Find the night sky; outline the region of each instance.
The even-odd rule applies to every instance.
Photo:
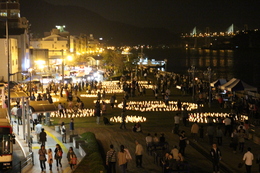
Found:
[[[260,0],[235,0],[233,1],[227,0],[163,0],[92,0],[44,0],[53,4],[81,6],[102,16],[107,19],[133,25],[141,27],[162,27],[174,32],[190,32],[195,26],[204,33],[206,27],[210,27],[210,31],[225,31],[232,23],[235,25],[235,29],[243,29],[245,24],[247,24],[249,29],[260,28]]]

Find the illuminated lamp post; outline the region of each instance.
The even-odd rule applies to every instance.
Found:
[[[192,86],[193,90],[192,95],[192,100],[195,101],[195,81],[194,77],[195,79],[195,74],[196,70],[194,65],[192,65],[191,68],[188,69],[188,72],[192,74],[192,78],[193,88]]]

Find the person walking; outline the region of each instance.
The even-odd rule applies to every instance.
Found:
[[[120,153],[119,151],[117,156],[118,160],[118,164],[120,168],[121,172],[122,173],[126,173],[126,168],[127,158],[126,160],[127,154],[124,149],[124,145],[121,145],[120,148]]]
[[[176,115],[174,117],[174,134],[178,134],[179,132],[179,128],[180,118],[177,112]]]
[[[38,125],[37,123],[35,127],[35,131],[37,138],[37,143],[41,144],[40,143],[40,135],[42,128],[42,126],[39,122]]]
[[[52,150],[50,147],[47,154],[48,156],[47,164],[48,162],[49,165],[49,170],[52,171],[53,155]]]
[[[184,157],[185,153],[185,149],[187,144],[187,140],[186,142],[187,138],[185,134],[185,131],[182,131],[179,136],[179,147],[180,147],[179,151]]]
[[[59,169],[59,164],[62,169],[62,166],[61,161],[63,152],[61,146],[58,144],[56,144],[56,147],[54,151],[55,155],[56,164],[57,168],[58,171]]]
[[[40,133],[39,136],[41,144],[42,145],[46,146],[45,145],[46,140],[47,142],[47,135],[45,131],[44,132],[44,128],[42,128]]]
[[[136,146],[135,154],[136,158],[136,167],[143,168],[142,166],[142,162],[143,148],[141,144],[136,140],[135,142]]]
[[[114,147],[111,143],[110,148],[111,149],[107,152],[106,157],[106,164],[108,167],[108,173],[116,173],[116,169],[115,164],[116,166],[116,150],[115,152]]]
[[[15,106],[11,109],[11,118],[12,122],[16,122],[17,114],[17,108],[18,110],[17,105],[13,105]]]
[[[213,173],[219,173],[219,162],[221,159],[221,152],[217,146],[217,144],[213,144],[212,147],[211,151],[210,149],[210,154],[212,158],[213,168]]]
[[[191,128],[191,134],[195,143],[196,141],[197,143],[198,139],[199,126],[197,122],[198,121],[195,121]]]
[[[129,163],[132,159],[132,157],[129,151],[126,146],[124,146],[124,150],[126,153],[126,159],[127,161],[126,166],[126,170],[127,168],[128,161]]]
[[[75,154],[72,147],[70,147],[68,152],[67,155],[67,159],[71,169],[72,171],[74,167],[73,159],[75,156],[74,157]]]
[[[227,117],[223,120],[225,125],[225,129],[224,136],[225,134],[225,137],[228,132],[230,137],[232,132],[231,125],[231,120],[229,116],[225,116]]]
[[[242,154],[244,150],[245,138],[246,137],[245,130],[241,127],[239,131],[238,130],[238,135],[239,149],[239,150]]]
[[[223,145],[222,144],[223,131],[222,130],[220,126],[218,126],[216,131],[216,135],[218,147],[219,146]]]
[[[189,121],[188,122],[189,116],[187,109],[187,105],[186,105],[184,106],[183,107],[182,115],[183,125],[186,127],[187,126]]]
[[[41,147],[38,152],[39,156],[40,164],[42,172],[46,170],[46,165],[45,164],[46,160],[46,156],[47,152],[44,145],[41,145]]]
[[[61,130],[62,140],[63,143],[66,143],[66,128],[64,122],[62,122],[60,129]]]
[[[17,113],[18,123],[20,125],[22,125],[22,109],[19,104],[17,107],[17,111],[16,115]]]
[[[112,109],[114,108],[115,101],[116,99],[116,95],[115,94],[111,96],[110,100],[110,104]]]
[[[73,135],[74,135],[74,120],[75,119],[71,118],[70,125],[70,134]]]
[[[121,122],[120,129],[124,129],[122,128],[126,129],[126,125],[124,124],[126,124],[125,119],[126,121],[125,110],[123,110],[121,114],[122,124]]]
[[[64,109],[62,104],[60,102],[58,105],[59,115],[61,118],[61,113],[64,117]]]
[[[213,143],[214,135],[214,131],[215,131],[212,123],[209,123],[209,126],[207,128],[207,135],[209,140],[209,144],[212,145]]]
[[[245,153],[243,157],[243,161],[245,162],[246,172],[247,173],[251,173],[251,169],[254,158],[253,154],[251,153],[251,149],[249,146],[248,149],[246,153]]]
[[[238,134],[237,129],[234,129],[233,133],[231,135],[231,146],[233,149],[233,153],[236,153],[238,144]]]

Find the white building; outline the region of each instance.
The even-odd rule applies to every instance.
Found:
[[[8,79],[8,56],[7,40],[5,39],[0,39],[0,55],[1,59],[0,68],[0,80],[3,81],[7,81]],[[16,39],[11,39],[10,37],[9,42],[9,51],[10,73],[12,74],[17,73],[19,68],[18,51],[18,44]],[[17,75],[12,75],[10,78],[11,81],[17,81]]]
[[[0,38],[4,39],[5,41],[7,32],[10,40],[10,51],[11,55],[15,57],[17,53],[18,59],[13,62],[9,63],[13,65],[11,66],[10,67],[10,72],[14,74],[14,76],[11,76],[11,80],[13,80],[17,81],[22,80],[22,74],[20,74],[24,71],[27,71],[30,66],[30,62],[28,51],[29,53],[29,45],[28,28],[29,24],[28,20],[24,17],[20,17],[20,5],[19,0],[1,0],[0,3]],[[4,62],[6,57],[1,57],[0,69],[5,69],[5,71],[1,71],[0,76],[4,76],[4,81],[7,81],[7,60],[5,64]],[[5,47],[1,47],[5,44],[1,44],[1,45],[0,49],[3,50],[7,48]],[[6,27],[7,22],[8,23],[8,27]],[[11,51],[16,50],[15,53]],[[4,55],[3,51],[0,53]],[[14,60],[12,56],[12,62]]]

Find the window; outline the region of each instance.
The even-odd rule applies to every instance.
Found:
[[[6,10],[0,10],[0,16],[5,17],[7,17],[7,13]]]
[[[3,154],[11,154],[12,150],[11,152],[11,147],[10,134],[1,134],[0,137],[0,152],[1,156]],[[5,128],[5,129],[10,130],[9,128]]]
[[[10,10],[10,17],[20,17],[20,11],[18,10]]]

